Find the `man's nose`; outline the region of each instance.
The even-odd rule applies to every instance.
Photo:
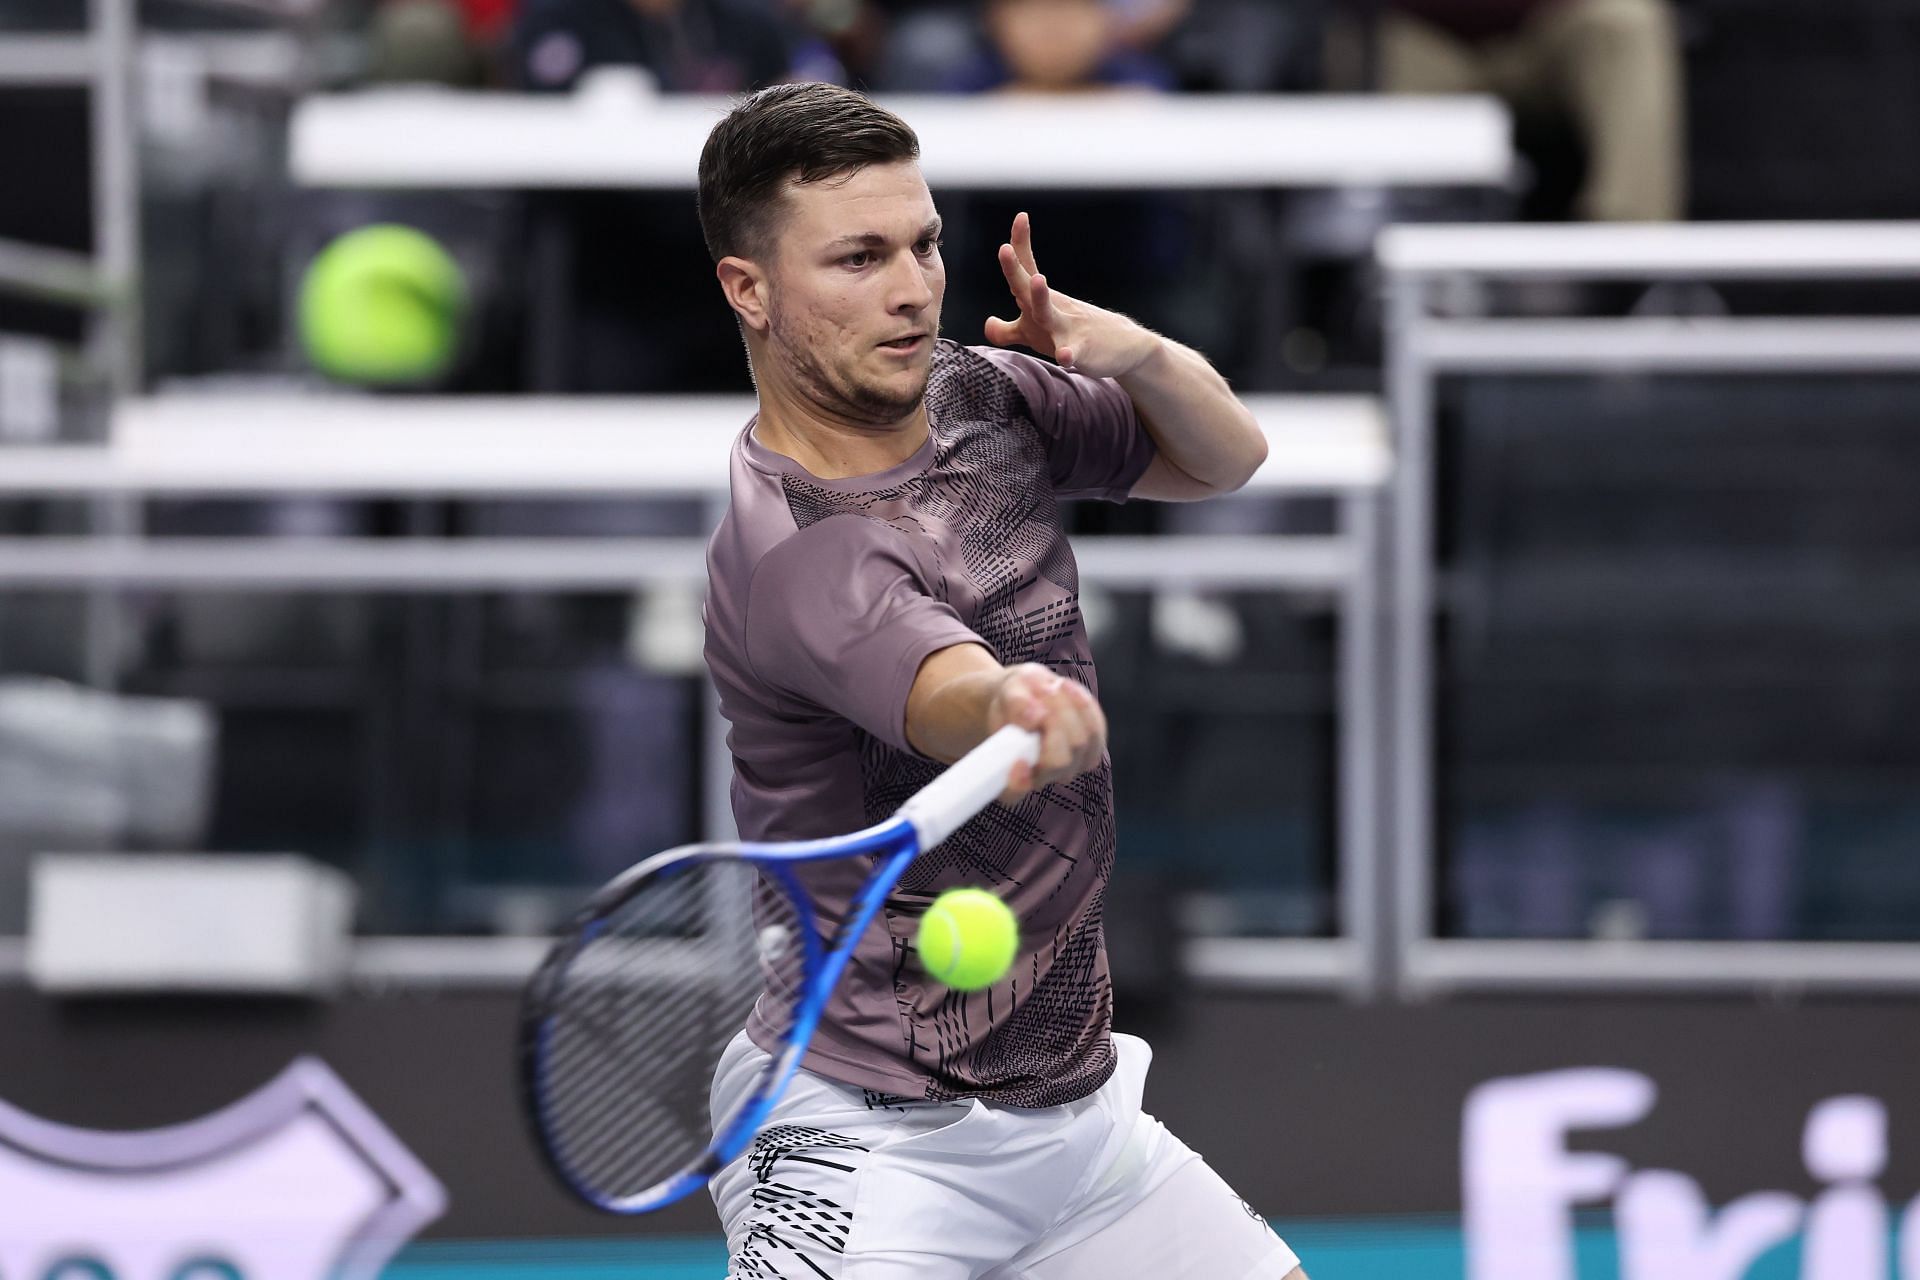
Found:
[[[897,258],[891,274],[890,287],[890,310],[896,312],[924,310],[933,302],[933,289],[921,264],[914,255],[908,254]]]

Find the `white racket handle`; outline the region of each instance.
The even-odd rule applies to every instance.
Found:
[[[915,826],[922,851],[932,849],[982,810],[1006,789],[1011,769],[1019,762],[1036,763],[1041,740],[1037,734],[1010,724],[995,732],[903,804],[897,813]]]

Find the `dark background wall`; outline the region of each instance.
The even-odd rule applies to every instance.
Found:
[[[1367,1007],[1310,999],[1200,995],[1184,1001],[1176,1020],[1147,1029],[1157,1049],[1146,1102],[1266,1214],[1288,1218],[1460,1211],[1459,1120],[1466,1093],[1489,1078],[1571,1067],[1627,1067],[1653,1077],[1661,1095],[1648,1119],[1630,1128],[1582,1134],[1573,1144],[1616,1152],[1638,1167],[1678,1168],[1697,1179],[1713,1204],[1762,1188],[1808,1194],[1816,1189],[1800,1164],[1800,1129],[1812,1104],[1840,1093],[1871,1093],[1889,1104],[1891,1160],[1880,1186],[1896,1202],[1920,1192],[1920,1017],[1912,1000],[1828,1000],[1776,1004],[1739,999],[1520,999]],[[143,1127],[193,1119],[259,1086],[300,1053],[316,1054],[334,1068],[448,1186],[450,1210],[427,1234],[447,1238],[713,1232],[716,1224],[704,1200],[636,1222],[606,1218],[573,1205],[547,1177],[521,1125],[510,1066],[515,998],[511,993],[361,993],[327,1005],[182,1001],[57,1003],[15,987],[0,993],[0,1098],[52,1120],[95,1128]]]

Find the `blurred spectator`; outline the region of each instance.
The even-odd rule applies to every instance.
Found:
[[[471,38],[482,45],[492,47],[503,40],[520,6],[520,0],[457,0],[458,7],[463,15]]]
[[[844,70],[846,83],[868,91],[878,88],[892,22],[887,5],[876,0],[780,0],[794,22],[813,36]],[[833,78],[815,75],[807,78]]]
[[[505,77],[504,57],[511,29],[523,0],[370,0],[357,0],[365,9],[358,20],[342,5],[349,25],[364,20],[369,42],[368,79],[377,82],[441,83],[461,87],[495,86]]]
[[[386,0],[373,13],[368,33],[369,47],[368,79],[377,82],[436,83],[469,88],[483,80],[483,58],[461,10],[449,0]]]
[[[870,7],[884,18],[886,32],[876,58],[865,70],[865,80],[877,91],[901,93],[945,92],[951,90],[958,70],[978,57],[982,42],[976,6],[969,0],[870,0]]]
[[[883,53],[867,64],[865,78],[880,90],[896,92],[978,92],[1001,88],[1028,91],[1073,91],[1124,86],[1172,89],[1178,79],[1155,53],[1187,18],[1193,0],[988,0],[986,4],[916,3],[905,0],[864,0],[861,6],[876,26],[885,26]],[[788,0],[818,6],[823,0]]]
[[[960,69],[951,87],[959,91],[1082,92],[1118,88],[1172,89],[1174,80],[1165,66],[1146,54],[1121,42],[1130,30],[1120,7],[1105,0],[989,0],[983,16],[990,49]]]
[[[664,92],[735,94],[788,78],[840,78],[837,66],[818,65],[819,46],[799,39],[768,4],[748,0],[524,0],[511,34],[516,77],[524,87],[536,90],[568,90],[586,69],[619,64],[646,69]]]
[[[1119,14],[1117,43],[1151,53],[1170,67],[1180,91],[1237,93],[1320,92],[1329,89],[1326,65],[1330,35],[1330,10],[1379,0],[1155,0],[1109,0]],[[1360,25],[1356,20],[1346,28],[1349,61],[1361,63],[1358,42]]]
[[[1657,221],[1683,218],[1685,201],[1684,127],[1680,53],[1675,16],[1667,0],[1389,0],[1380,28],[1380,76],[1384,90],[1397,93],[1496,93],[1521,113],[1554,112],[1571,116],[1586,152],[1585,181],[1573,204],[1576,216],[1598,221]]]

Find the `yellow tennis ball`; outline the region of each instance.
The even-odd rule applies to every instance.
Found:
[[[939,982],[952,989],[968,991],[982,990],[1005,977],[1018,951],[1018,923],[1012,911],[996,895],[979,888],[951,889],[939,895],[923,916],[917,929],[916,944],[924,970]]]
[[[307,356],[319,370],[338,380],[382,386],[430,381],[445,373],[452,363],[467,302],[467,285],[458,263],[434,238],[412,227],[396,224],[374,224],[350,231],[331,241],[315,258],[305,273],[299,297],[299,331]]]

